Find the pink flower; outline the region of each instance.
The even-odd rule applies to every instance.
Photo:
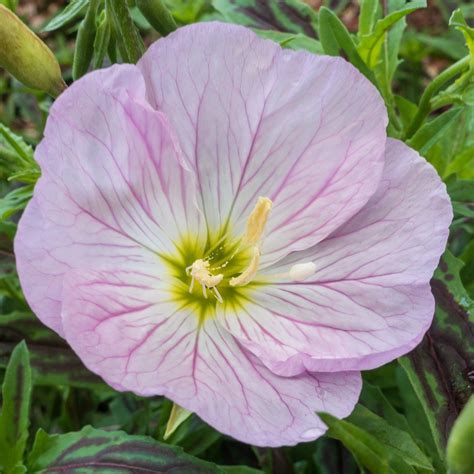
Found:
[[[429,281],[445,245],[452,214],[445,188],[433,168],[411,148],[386,137],[386,109],[376,89],[345,60],[285,50],[239,26],[212,23],[187,26],[154,44],[136,66],[120,65],[94,72],[73,84],[52,106],[44,137],[36,152],[43,174],[20,223],[15,244],[18,268],[26,299],[41,320],[67,340],[89,369],[119,390],[129,390],[144,396],[164,395],[223,432],[248,443],[264,446],[289,445],[318,438],[326,428],[314,412],[327,411],[340,418],[349,415],[358,398],[361,385],[360,370],[375,368],[415,348],[431,323],[434,305]]]

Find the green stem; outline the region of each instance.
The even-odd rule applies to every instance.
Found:
[[[418,111],[404,137],[406,139],[410,138],[420,127],[425,119],[431,111],[431,106],[430,101],[434,94],[440,90],[445,83],[449,81],[462,72],[469,66],[469,56],[466,57],[458,61],[446,69],[441,73],[428,85],[423,94],[420,101]]]

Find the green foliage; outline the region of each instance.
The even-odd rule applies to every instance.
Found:
[[[26,345],[23,341],[14,349],[7,367],[2,390],[2,406],[0,416],[0,466],[6,474],[26,472],[22,462],[28,436],[29,415],[32,386],[32,381],[28,350]]]
[[[474,470],[474,451],[472,448],[472,441],[474,438],[474,396],[472,396],[456,421],[450,434],[447,447],[447,463],[450,474],[471,474]]]
[[[319,10],[300,0],[74,0],[62,3],[57,14],[43,25],[47,41],[57,56],[65,79],[70,83],[88,71],[119,62],[137,63],[148,43],[184,24],[218,19],[251,27],[257,34],[290,49],[345,57],[378,88],[385,102],[390,119],[388,134],[405,141],[427,159],[445,181],[455,210],[449,244],[431,283],[436,305],[435,321],[420,345],[408,355],[379,369],[366,372],[360,402],[346,421],[320,414],[329,428],[328,435],[316,441],[285,449],[251,448],[228,438],[191,414],[165,441],[164,437],[172,403],[161,397],[142,398],[114,391],[85,367],[61,337],[43,326],[26,305],[15,270],[13,243],[18,218],[31,196],[41,172],[33,157],[34,146],[40,141],[51,101],[41,91],[33,95],[18,82],[0,74],[0,113],[4,124],[0,124],[0,378],[3,382],[2,411],[0,417],[0,467],[6,474],[28,472],[207,472],[245,474],[284,472],[299,474],[414,473],[472,472],[472,402],[462,411],[473,390],[474,332],[474,109],[474,8],[468,2],[435,0],[438,10],[424,10],[428,18],[439,13],[442,24],[417,28],[406,16],[426,6],[425,0],[359,0],[324,0]],[[0,0],[0,4],[15,11],[17,0]],[[32,381],[36,384],[33,410],[29,411]],[[28,441],[28,428],[37,435],[34,443]],[[440,69],[428,70],[437,60],[443,65]]]
[[[44,28],[44,31],[50,32],[58,29],[78,18],[80,16],[86,11],[89,0],[71,0],[57,15],[50,20]]]
[[[109,473],[140,472],[182,473],[219,473],[223,472],[219,467],[200,460],[184,453],[182,449],[160,444],[151,438],[138,436],[130,436],[123,432],[114,431],[110,432],[97,430],[89,426],[84,428],[79,432],[73,432],[62,435],[49,435],[41,430],[37,433],[33,447],[28,459],[28,469],[32,472],[51,472],[55,471],[76,472],[105,472]]]
[[[425,472],[434,472],[433,468],[430,462],[414,441],[410,434],[392,425],[387,421],[359,404],[347,420],[340,420],[328,414],[323,413],[319,415],[329,428],[327,435],[341,441],[353,454],[360,466],[368,469],[375,474],[391,473],[396,474],[401,472],[406,473],[415,473],[421,470]]]
[[[227,21],[262,30],[272,30],[297,34],[303,34],[310,37],[315,38],[317,34],[318,16],[314,10],[299,0],[285,0],[281,1],[261,0],[213,0],[213,5],[224,17]]]
[[[437,448],[439,457],[443,459],[447,438],[454,421],[471,394],[470,363],[474,357],[474,346],[471,341],[474,330],[474,303],[464,288],[460,275],[463,263],[448,251],[443,256],[439,267],[436,271],[431,284],[436,303],[435,319],[423,341],[414,351],[399,360],[405,371],[422,406],[430,428],[431,434]]]

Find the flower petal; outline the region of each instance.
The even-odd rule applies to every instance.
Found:
[[[199,313],[190,308],[180,307],[168,300],[162,289],[162,282],[156,277],[154,267],[140,269],[140,273],[113,268],[99,272],[71,272],[66,279],[63,312],[67,340],[89,369],[103,377],[108,383],[122,390],[129,390],[141,395],[164,395],[186,409],[194,412],[217,429],[242,441],[262,446],[290,445],[314,439],[323,433],[326,428],[316,415],[315,411],[326,411],[340,417],[347,416],[357,401],[361,385],[359,373],[313,374],[305,373],[293,378],[279,377],[268,370],[253,356],[247,352],[213,319],[199,320]]]
[[[144,74],[151,103],[166,114],[177,133],[185,158],[197,175],[203,210],[211,229],[217,229],[229,221],[233,232],[239,235],[259,195],[269,197],[275,203],[268,224],[268,233],[263,247],[262,264],[267,264],[295,250],[305,249],[323,239],[358,211],[376,190],[383,165],[383,154],[386,138],[385,129],[387,122],[384,104],[376,89],[352,66],[343,59],[281,49],[276,43],[258,38],[253,32],[240,26],[217,23],[204,23],[181,28],[153,45],[138,64]]]
[[[370,369],[383,364],[407,352],[418,344],[431,323],[435,304],[428,284],[446,244],[452,211],[445,188],[432,166],[400,141],[388,140],[386,163],[379,189],[366,206],[347,223],[314,248],[293,254],[268,270],[267,278],[271,281],[271,273],[280,274],[288,271],[294,263],[312,261],[316,266],[316,272],[307,282],[282,282],[258,287],[244,311],[237,313],[225,306],[220,318],[225,327],[274,371],[282,375],[292,375],[307,370],[321,371]]]
[[[123,65],[90,74],[73,84],[54,104],[46,126],[45,137],[37,149],[36,157],[41,166],[42,176],[36,186],[34,196],[21,219],[15,243],[15,251],[20,279],[28,302],[41,320],[59,333],[63,332],[60,317],[62,279],[65,272],[83,266],[96,268],[116,262],[133,262],[157,261],[157,252],[175,252],[174,241],[191,226],[196,236],[203,233],[200,216],[194,203],[195,187],[193,175],[179,164],[178,153],[166,120],[143,101],[145,90],[142,75],[135,66]]]

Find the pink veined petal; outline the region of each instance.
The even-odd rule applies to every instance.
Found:
[[[325,374],[304,373],[294,378],[279,377],[268,370],[252,355],[244,350],[233,337],[211,318],[200,323],[194,310],[178,306],[167,298],[153,267],[145,268],[137,272],[114,268],[98,272],[70,272],[66,278],[63,311],[64,326],[67,340],[90,370],[100,375],[110,384],[122,390],[129,390],[141,395],[164,395],[185,408],[192,411],[220,431],[248,443],[261,446],[291,445],[316,438],[327,429],[314,412],[326,411],[340,417],[348,416],[357,401],[361,388],[360,374],[356,372]]]
[[[204,232],[200,216],[194,203],[195,185],[193,176],[180,165],[178,153],[168,125],[162,114],[152,109],[145,101],[144,81],[136,66],[122,65],[89,74],[75,83],[57,99],[51,110],[43,140],[36,150],[36,158],[41,165],[42,175],[36,186],[34,196],[21,219],[15,241],[15,251],[20,279],[28,303],[43,322],[62,335],[64,330],[60,319],[63,275],[68,271],[84,266],[95,268],[112,264],[140,264],[152,261],[160,267],[157,252],[175,252],[174,241],[191,227],[195,236]]]
[[[183,27],[150,47],[138,64],[145,77],[150,102],[167,115],[176,132],[186,160],[196,173],[204,212],[211,229],[220,229],[223,224],[230,223],[231,231],[238,235],[242,232],[245,221],[259,196],[266,196],[274,201],[263,249],[262,264],[267,265],[295,250],[305,249],[320,241],[358,211],[376,190],[383,165],[387,118],[383,101],[373,85],[352,66],[343,59],[281,49],[276,43],[258,38],[252,31],[239,26],[213,22]]]
[[[316,273],[306,281],[300,283],[279,281],[267,286],[258,287],[243,311],[237,314],[225,305],[221,307],[220,322],[248,349],[261,358],[270,369],[282,375],[293,375],[306,370],[325,371],[372,369],[408,352],[419,343],[431,323],[434,311],[434,301],[430,290],[429,281],[445,247],[452,215],[451,205],[444,186],[433,168],[415,152],[399,141],[388,140],[386,162],[379,188],[374,196],[360,212],[323,242],[311,249],[293,254],[268,270],[264,278],[287,272],[293,264],[311,261],[316,265]]]

